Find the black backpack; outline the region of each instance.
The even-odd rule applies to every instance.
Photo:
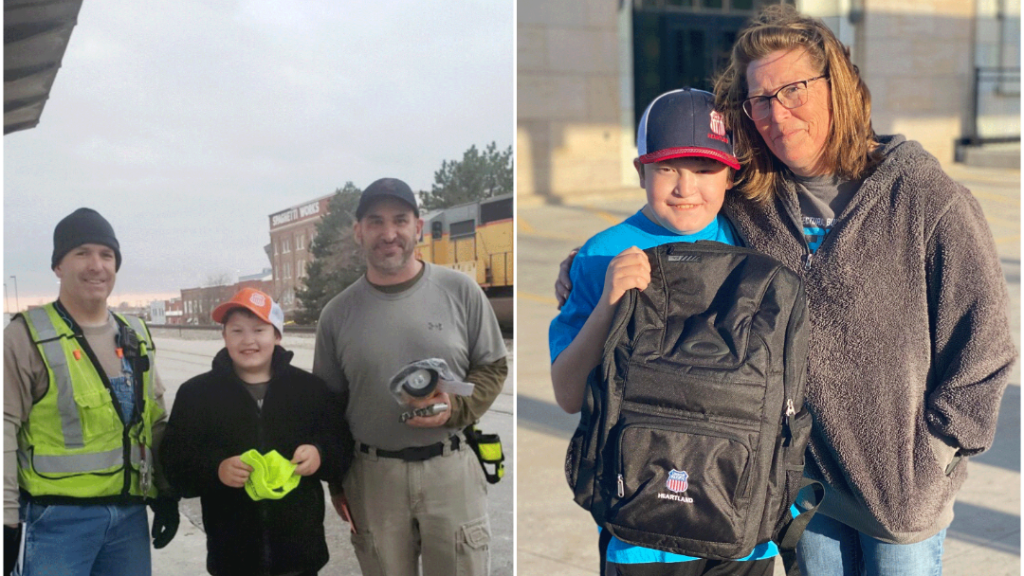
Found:
[[[811,483],[815,503],[823,496],[821,484],[803,480],[804,454],[811,430],[811,417],[804,405],[808,336],[804,290],[801,279],[776,260],[750,249],[704,242],[665,244],[645,251],[651,263],[651,282],[644,291],[628,290],[618,305],[600,364],[588,377],[580,423],[568,447],[565,472],[578,504],[589,510],[601,529],[602,574],[608,540],[614,536],[627,543],[706,559],[729,560],[748,556],[757,544],[772,540],[778,543],[788,570],[793,563],[795,543],[817,505],[793,520],[790,510],[800,488]]]

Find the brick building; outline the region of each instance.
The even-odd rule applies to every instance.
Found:
[[[328,204],[332,194],[279,211],[269,216],[269,226],[271,241],[266,250],[272,265],[272,295],[277,298],[286,315],[289,316],[300,306],[294,295],[306,274],[306,266],[313,259],[309,249],[316,232],[316,226],[327,212]]]
[[[184,323],[183,312],[183,300],[179,297],[164,301],[164,316],[167,325],[179,325]]]
[[[211,314],[219,304],[228,300],[236,293],[243,288],[253,288],[264,292],[273,295],[274,285],[273,281],[267,278],[266,269],[263,273],[246,277],[242,277],[235,284],[182,289],[180,302],[181,308],[180,323],[192,325],[214,325]]]

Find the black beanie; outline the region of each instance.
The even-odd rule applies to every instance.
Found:
[[[115,236],[113,228],[107,220],[96,211],[88,208],[80,208],[61,220],[57,225],[54,231],[54,247],[51,263],[51,269],[55,269],[66,254],[76,247],[89,243],[104,245],[114,250],[116,260],[115,271],[119,270],[122,261],[118,242]]]

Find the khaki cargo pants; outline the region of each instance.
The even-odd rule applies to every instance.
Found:
[[[425,461],[409,462],[392,458],[382,458],[356,451],[356,457],[343,485],[357,533],[351,536],[363,576],[417,576],[418,557],[422,556],[423,576],[486,576],[489,572],[490,529],[487,513],[486,482],[476,455],[463,442],[462,449],[453,452],[446,446],[444,454]]]

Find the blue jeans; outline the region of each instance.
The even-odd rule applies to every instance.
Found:
[[[18,576],[151,576],[151,555],[147,515],[145,505],[43,505],[26,502],[22,504],[22,516],[24,520],[24,549],[13,575]]]
[[[886,543],[866,535],[838,521],[821,514],[816,514],[805,530],[797,546],[799,564],[802,576],[941,576],[943,545],[946,529],[926,540],[911,544],[894,544]]]

